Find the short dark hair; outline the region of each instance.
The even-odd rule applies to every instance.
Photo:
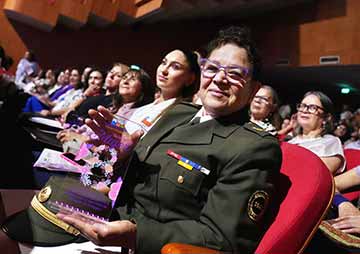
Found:
[[[245,26],[230,26],[230,27],[223,29],[219,31],[217,37],[210,41],[207,47],[207,55],[209,56],[212,51],[226,44],[233,44],[245,49],[247,53],[249,61],[252,65],[252,79],[257,80],[260,74],[261,70],[261,58],[249,28]]]
[[[103,83],[105,83],[105,80],[106,76],[104,72],[104,71],[99,68],[94,67],[90,67],[92,68],[85,77],[85,81],[83,85],[83,89],[84,91],[89,87],[89,83],[88,83],[90,78],[90,74],[94,72],[98,72],[102,75]]]

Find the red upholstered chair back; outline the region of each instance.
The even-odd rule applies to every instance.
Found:
[[[302,253],[307,244],[313,236],[330,205],[334,194],[334,183],[330,172],[320,158],[310,151],[299,146],[283,142],[281,146],[283,157],[280,176],[278,180],[278,188],[275,194],[275,199],[272,203],[274,219],[269,228],[266,232],[255,252],[257,254],[298,254]],[[164,246],[162,250],[162,254],[188,253],[198,253],[219,254],[222,252],[201,247],[178,243],[171,243]]]
[[[334,190],[334,185],[332,177],[328,169],[318,156],[306,149],[299,146],[283,142],[281,146],[283,157],[278,187],[281,187],[275,195],[275,197],[280,204],[279,209],[273,222],[261,241],[256,251],[257,254],[301,253],[313,235],[331,203]]]
[[[345,149],[344,152],[345,157],[346,161],[346,170],[349,170],[359,165],[360,165],[360,150],[354,149]],[[358,200],[360,193],[360,191],[351,191],[353,192],[344,193],[343,195],[347,198],[352,201]]]

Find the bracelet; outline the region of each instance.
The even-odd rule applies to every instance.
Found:
[[[335,207],[339,207],[340,204],[344,202],[350,202],[349,200],[339,193],[336,193],[334,196],[334,198],[332,202],[332,203]]]

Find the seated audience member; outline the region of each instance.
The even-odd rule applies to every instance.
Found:
[[[350,142],[346,142],[344,146],[344,149],[356,149],[360,150],[360,128],[359,128],[350,135],[352,136],[350,140],[351,140]]]
[[[298,125],[297,120],[297,115],[296,113],[287,118],[285,118],[282,123],[280,130],[278,132],[278,136],[281,141],[287,141],[291,139],[295,136],[296,136],[295,130],[296,130]]]
[[[146,132],[160,119],[160,117],[175,105],[181,101],[191,101],[194,94],[198,91],[199,85],[200,68],[197,62],[197,57],[195,53],[189,51],[176,49],[168,53],[162,60],[157,69],[156,78],[156,86],[159,88],[160,92],[158,99],[151,103],[135,110],[125,125],[126,130],[131,134],[137,130],[142,129]]]
[[[291,116],[291,106],[288,104],[283,104],[285,105],[281,105],[279,108],[279,114],[282,120],[283,119],[290,118]]]
[[[336,191],[330,208],[326,217],[326,222],[331,225],[329,229],[327,227],[316,234],[310,243],[305,253],[334,253],[338,254],[353,253],[360,253],[359,243],[360,223],[360,213],[359,209],[356,205],[341,194],[343,192],[354,190],[359,188],[360,184],[360,164],[358,166],[334,177],[336,187]]]
[[[231,27],[220,32],[218,37],[209,44],[209,54],[202,64],[201,93],[202,107],[185,102],[179,103],[165,113],[152,129],[137,144],[129,162],[128,170],[118,199],[116,212],[119,216],[119,220],[98,224],[84,222],[71,215],[57,214],[58,218],[80,230],[82,235],[99,245],[120,246],[131,249],[138,253],[159,253],[162,246],[169,242],[180,242],[209,247],[229,252],[242,253],[253,253],[268,225],[268,206],[274,193],[274,181],[278,174],[281,163],[281,151],[277,139],[268,133],[260,130],[252,123],[248,123],[248,106],[258,89],[257,84],[251,80],[259,69],[257,52],[250,37],[248,28]],[[96,133],[113,119],[111,113],[102,107],[100,111],[91,110],[90,115],[93,120],[87,119],[86,122]],[[127,143],[123,143],[119,150],[125,156],[129,156],[123,146],[129,145],[141,135],[140,131],[134,133]],[[15,242],[2,233],[0,243],[3,250]],[[8,232],[7,221],[1,228],[16,241],[16,232]],[[11,220],[19,220],[19,225],[23,225],[19,217],[14,216]],[[191,123],[192,119],[199,120],[199,124]],[[182,65],[183,70],[188,70],[188,65]],[[44,233],[51,237],[51,233],[45,230]],[[37,241],[29,236],[29,241]],[[183,160],[185,164],[177,163]],[[165,77],[160,81],[166,81]]]
[[[271,87],[266,85],[262,85],[261,87],[254,97],[250,105],[250,121],[254,123],[265,130],[274,135],[276,135],[278,130],[280,129],[280,117],[278,113],[279,98],[275,90]]]
[[[105,93],[99,94],[101,95],[89,97],[84,101],[76,108],[67,115],[66,122],[69,123],[77,122],[78,119],[84,119],[88,117],[88,109],[97,109],[97,106],[101,105],[107,108],[112,107],[114,97],[118,97],[119,87],[120,82],[122,77],[129,69],[129,67],[123,64],[119,63],[115,63],[110,71],[107,73],[104,86],[105,86]],[[114,110],[118,110],[121,105],[117,106],[119,107],[114,107]]]
[[[350,138],[352,130],[351,132],[351,130],[347,125],[345,122],[339,122],[336,126],[334,131],[333,134],[333,135],[337,137],[341,140],[342,144],[343,144]]]
[[[45,109],[50,109],[55,105],[57,101],[60,101],[67,92],[74,89],[74,87],[77,83],[79,81],[75,78],[79,73],[77,69],[70,70],[72,71],[66,70],[60,73],[56,82],[61,86],[56,90],[53,93],[39,96],[31,96],[27,101],[23,109],[23,112],[30,113],[38,113]],[[70,77],[72,77],[71,79],[70,81]]]
[[[164,57],[157,69],[156,83],[160,93],[158,98],[153,102],[141,107],[135,109],[134,108],[142,105],[137,103],[132,106],[131,115],[129,114],[124,115],[128,108],[126,105],[122,105],[116,114],[118,115],[127,117],[130,121],[126,121],[125,128],[131,134],[140,129],[144,130],[146,132],[157,122],[162,115],[174,105],[182,100],[190,100],[193,95],[199,88],[199,82],[200,68],[197,62],[197,58],[195,54],[191,52],[180,50],[173,50]],[[125,96],[133,96],[131,90],[127,80],[120,84],[119,91],[121,98]],[[71,131],[65,131],[57,135],[61,142],[70,140],[76,135]],[[94,142],[89,140],[90,134],[88,130],[85,135],[78,136],[80,142]],[[115,101],[114,106],[118,105]]]
[[[68,106],[64,105],[62,109],[58,109],[58,111],[55,110],[55,106],[51,111],[51,115],[61,115],[61,118],[63,122],[64,122],[69,112],[73,111],[75,109],[83,102],[88,98],[93,97],[99,96],[99,95],[104,93],[103,87],[105,78],[104,75],[101,71],[97,69],[92,69],[94,70],[91,70],[87,79],[86,78],[86,83],[84,83],[83,92],[79,95],[81,96],[73,96],[72,101],[69,101],[69,105]]]
[[[128,70],[123,76],[118,86],[118,90],[117,95],[113,99],[113,105],[111,108],[112,112],[113,112],[128,118],[130,117],[136,108],[148,104],[152,100],[154,92],[154,88],[152,84],[150,76],[141,68],[134,68]],[[72,142],[76,139],[79,147],[84,142],[90,142],[90,138],[93,132],[85,126],[75,130],[71,128],[58,132],[57,138],[63,143],[68,142]],[[115,70],[120,66],[114,66]]]
[[[48,69],[43,75],[38,78],[40,79],[35,79],[27,84],[23,89],[26,93],[33,95],[42,95],[46,93],[48,93],[49,88],[53,87],[55,85],[56,81],[56,77],[54,72],[52,69]]]
[[[297,105],[297,120],[299,127],[299,134],[287,142],[299,145],[308,149],[320,157],[320,158],[326,165],[332,174],[334,175],[341,172],[345,169],[345,160],[342,145],[340,139],[330,134],[332,131],[332,120],[333,104],[329,97],[323,93],[318,91],[312,91],[305,94],[301,103]]]
[[[82,83],[80,79],[80,72],[72,70],[70,77],[70,84],[74,87],[62,95],[58,98],[50,109],[44,109],[39,112],[43,116],[47,116],[51,118],[56,118],[54,117],[59,116],[64,113],[68,110],[71,104],[78,100],[83,100],[84,96],[85,89],[88,89],[89,93],[97,92],[98,94],[99,90],[92,91],[93,86],[89,87],[89,83]],[[94,74],[93,80],[100,80],[101,86],[103,82],[103,74],[97,70]],[[98,88],[102,89],[98,85],[97,90]]]
[[[352,114],[350,105],[347,104],[343,104],[342,107],[340,115],[340,120],[344,120],[349,119],[352,117]]]
[[[80,78],[81,82],[85,84],[85,82],[86,84],[90,73],[93,69],[92,67],[88,66],[84,68]]]

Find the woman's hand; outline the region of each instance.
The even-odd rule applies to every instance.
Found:
[[[346,233],[353,233],[360,234],[360,216],[358,215],[356,216],[349,216],[341,217],[331,220],[328,221],[333,227],[342,231]]]
[[[60,122],[63,124],[66,123],[66,119],[68,115],[72,110],[73,109],[70,109],[68,110],[62,114],[61,114],[60,118]]]
[[[101,142],[114,148],[118,151],[118,156],[123,159],[128,157],[136,144],[140,138],[143,134],[143,131],[138,131],[130,135],[125,131],[127,130],[118,131],[114,128],[109,128],[114,117],[112,113],[103,106],[99,106],[98,111],[94,110],[89,110],[89,116],[93,119],[86,119],[85,122],[94,132],[99,138]]]
[[[43,116],[48,116],[52,113],[48,110],[43,109],[43,111],[42,109],[39,113]]]
[[[360,219],[360,213],[359,209],[354,206],[351,202],[344,202],[339,205],[338,210],[339,218],[343,217],[354,216],[359,216]]]
[[[76,213],[72,214],[66,214],[58,213],[57,217],[78,229],[84,237],[88,239],[94,243],[100,246],[120,246],[125,247],[130,249],[134,249],[136,245],[136,225],[130,221],[126,220],[115,221],[111,222],[98,222],[89,220]]]
[[[62,143],[63,143],[76,139],[81,142],[86,142],[88,141],[88,137],[84,135],[77,133],[69,129],[64,130],[60,131],[59,131],[56,136],[58,140]]]

